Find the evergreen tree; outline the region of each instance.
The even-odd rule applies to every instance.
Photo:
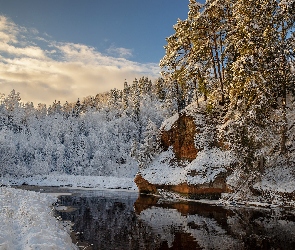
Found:
[[[123,108],[125,111],[126,112],[130,106],[129,100],[130,94],[130,87],[127,82],[126,79],[125,79],[123,91],[122,96]]]
[[[138,82],[136,78],[135,79],[133,82],[133,85],[131,87],[132,109],[132,115],[135,122],[139,122],[140,106],[140,91],[138,86]]]
[[[224,104],[225,98],[225,66],[227,59],[225,52],[225,45],[224,43],[227,31],[227,20],[229,19],[230,11],[226,0],[214,1],[214,5],[208,0],[204,6],[193,0],[191,0],[189,6],[189,12],[187,20],[178,20],[176,25],[174,26],[175,34],[167,38],[166,53],[159,65],[164,68],[163,75],[170,75],[172,79],[177,80],[183,91],[186,92],[187,83],[191,81],[198,83],[198,90],[203,94],[206,100],[208,95],[212,96],[213,101],[217,100]]]
[[[235,56],[235,60],[232,64],[230,70],[233,76],[230,90],[229,92],[232,105],[239,103],[240,109],[247,118],[248,122],[252,120],[252,124],[268,125],[270,114],[275,106],[282,109],[281,119],[282,123],[281,133],[282,137],[281,142],[281,153],[286,154],[286,143],[287,125],[286,114],[287,90],[293,87],[294,75],[291,71],[290,64],[290,54],[294,53],[292,46],[290,46],[290,39],[286,37],[292,30],[294,23],[289,15],[284,11],[282,6],[283,2],[274,0],[248,1],[237,0],[233,6],[233,17],[236,21],[235,24],[227,38],[228,44]],[[281,98],[281,103],[278,102]]]
[[[164,82],[162,78],[158,78],[155,83],[155,94],[157,99],[161,101],[164,101],[165,97],[164,84]]]
[[[143,143],[140,147],[139,152],[138,159],[140,167],[148,166],[146,165],[151,162],[151,161],[154,157],[159,151],[159,143],[158,139],[159,135],[159,131],[155,123],[150,120],[148,120],[147,126],[145,131],[144,134],[144,139]]]
[[[77,118],[78,117],[80,116],[82,107],[81,108],[81,104],[79,98],[78,98],[77,102],[76,102],[74,107],[73,108],[72,112],[72,116]]]

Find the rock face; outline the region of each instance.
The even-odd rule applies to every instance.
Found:
[[[155,194],[157,193],[157,187],[154,185],[150,183],[146,180],[139,174],[137,174],[134,181],[135,181],[136,184],[139,189],[140,192],[143,193],[148,193],[146,194],[150,193]]]
[[[172,160],[177,164],[174,167],[184,168],[188,163],[196,159],[199,152],[198,151],[195,146],[195,138],[196,134],[201,133],[201,128],[197,127],[193,116],[182,112],[179,116],[173,123],[171,126],[164,127],[161,132],[161,146],[165,152],[171,147],[173,148],[173,152],[176,157]],[[157,194],[159,189],[162,189],[179,193],[191,199],[203,199],[201,198],[217,199],[221,197],[221,193],[228,192],[229,190],[226,183],[226,173],[219,173],[213,180],[207,183],[199,184],[190,184],[185,182],[174,185],[151,183],[138,173],[135,179],[135,181],[141,193],[146,193]],[[223,145],[218,145],[214,144],[218,147],[224,149]],[[202,126],[206,126],[206,124],[202,124]],[[195,175],[188,174],[193,177]]]
[[[194,135],[198,132],[195,125],[193,117],[185,115],[186,114],[181,114],[178,120],[173,124],[172,128],[168,131],[161,131],[161,143],[164,150],[167,150],[171,146],[173,146],[173,150],[175,155],[178,160],[189,161],[193,161],[196,157],[198,152],[194,144]]]
[[[230,191],[227,186],[226,181],[226,176],[222,175],[222,174],[216,177],[213,182],[195,185],[191,185],[186,183],[182,183],[177,185],[169,185],[151,184],[146,180],[139,174],[135,177],[135,182],[139,189],[140,193],[153,194],[157,194],[159,189],[164,189],[164,190],[176,192],[185,196],[191,199],[219,199],[222,193]]]

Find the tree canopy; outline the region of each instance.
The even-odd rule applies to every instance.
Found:
[[[288,102],[294,101],[294,58],[295,38],[294,34],[295,6],[295,0],[208,0],[203,4],[198,3],[194,0],[190,0],[188,16],[186,20],[178,20],[174,27],[175,33],[167,38],[166,53],[160,62],[163,77],[175,81],[183,88],[189,88],[192,81],[196,84],[196,96],[203,96],[207,100],[210,110],[221,106],[227,112],[220,118],[224,124],[230,118],[235,119],[237,135],[233,137],[236,141],[242,141],[245,148],[245,137],[252,148],[256,146],[254,138],[267,126],[275,130],[280,136],[280,154],[287,155],[287,145],[288,125],[287,116]],[[228,136],[227,140],[231,140]]]

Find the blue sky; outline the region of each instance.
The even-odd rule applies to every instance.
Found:
[[[188,0],[151,0],[147,1],[133,0],[49,0],[0,0],[0,13],[1,17],[0,28],[0,80],[1,92],[7,94],[14,88],[21,93],[23,101],[34,101],[35,106],[38,102],[49,103],[55,100],[70,101],[114,88],[122,88],[125,77],[129,83],[136,77],[147,76],[154,78],[158,76],[159,69],[158,65],[159,61],[164,55],[165,38],[173,33],[173,26],[178,18],[186,19],[188,10]]]

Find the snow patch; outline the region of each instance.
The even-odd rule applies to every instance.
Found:
[[[223,151],[217,148],[200,151],[197,156],[195,160],[188,164],[184,167],[179,167],[175,162],[175,156],[173,152],[173,148],[171,146],[167,151],[163,152],[155,158],[153,162],[146,168],[141,170],[140,175],[145,179],[151,183],[155,184],[176,185],[183,183],[194,184],[200,184],[209,183],[215,180],[216,177],[221,173],[226,171],[225,166],[229,166],[232,161],[231,152],[229,151]]]
[[[198,184],[209,183],[215,180],[216,177],[221,173],[226,171],[225,167],[230,165],[232,162],[231,151],[223,151],[218,148],[211,148],[213,149],[208,149],[198,152],[196,159],[191,162],[186,168],[187,172],[195,172],[194,176],[188,175],[188,184]]]
[[[267,169],[264,175],[262,176],[261,181],[255,184],[254,187],[255,188],[259,190],[277,192],[287,193],[291,193],[295,191],[295,177],[290,168],[286,167],[272,167],[274,168]]]
[[[160,126],[160,130],[167,131],[169,131],[172,127],[172,126],[179,118],[179,114],[177,113],[171,117],[167,119],[163,122],[161,128]]]
[[[155,184],[159,184],[176,185],[182,183],[186,181],[186,172],[184,168],[176,167],[178,166],[173,166],[174,154],[172,147],[168,147],[170,148],[168,150],[163,152],[157,156],[156,157],[152,163],[146,168],[141,170],[140,175],[145,179],[151,183]]]

